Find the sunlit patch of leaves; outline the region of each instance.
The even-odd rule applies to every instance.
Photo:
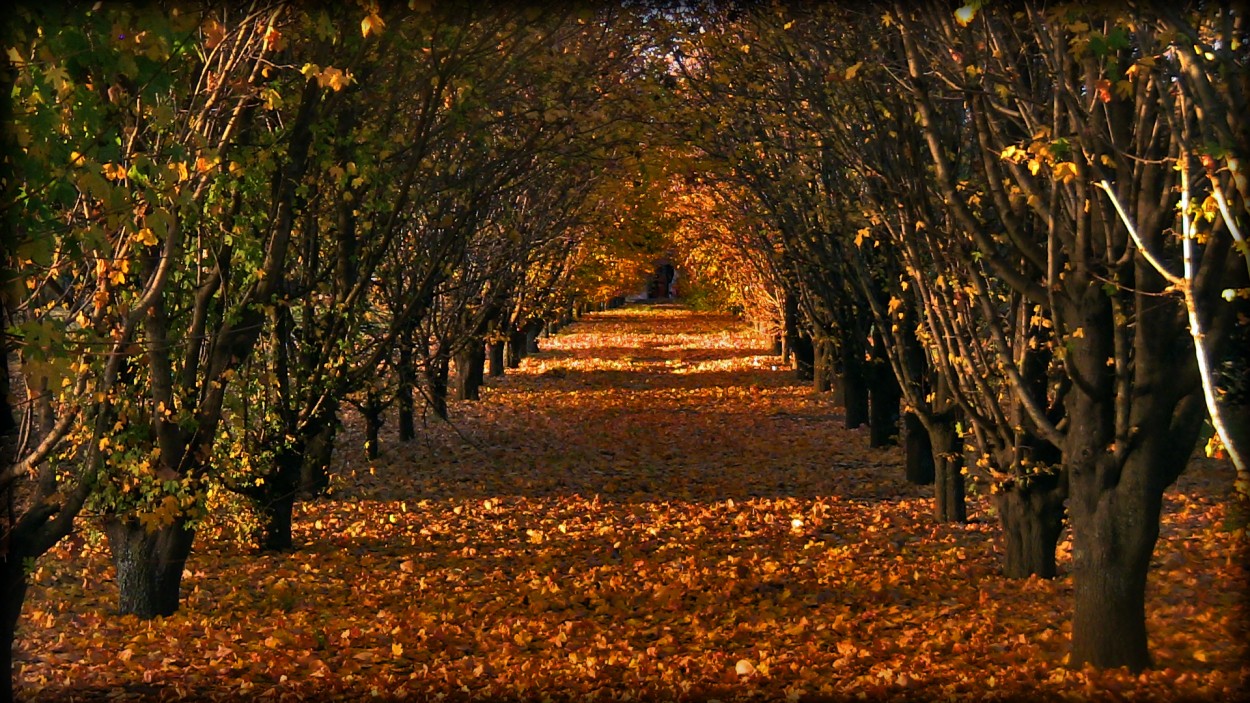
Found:
[[[859,697],[1117,700],[1221,699],[1246,684],[1242,548],[1220,525],[1230,471],[1223,463],[1199,459],[1168,497],[1147,602],[1156,667],[1138,676],[1122,671],[1071,670],[1064,665],[1071,604],[1070,539],[1061,543],[1059,579],[1012,581],[998,575],[1003,541],[983,495],[972,500],[974,520],[965,526],[934,523],[928,489],[903,483],[899,450],[870,450],[862,431],[846,431],[832,401],[795,384],[759,338],[726,318],[668,309],[629,309],[594,315],[550,340],[515,373],[492,381],[479,403],[452,404],[455,427],[429,423],[422,438],[405,446],[386,435],[381,459],[369,463],[351,445],[356,431],[348,424],[332,497],[296,510],[296,553],[255,555],[210,527],[187,569],[184,607],[173,617],[148,622],[112,615],[116,589],[103,540],[92,530],[62,544],[35,568],[17,653],[20,687],[32,700],[197,698],[283,700],[287,697],[501,699],[730,699],[807,700]]]

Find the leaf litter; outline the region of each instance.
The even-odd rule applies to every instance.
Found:
[[[971,496],[969,524],[936,524],[931,517],[931,489],[904,482],[900,449],[869,449],[865,430],[846,430],[832,397],[815,395],[767,352],[767,340],[729,317],[657,305],[596,313],[541,343],[543,350],[485,387],[481,402],[452,402],[452,425],[429,420],[406,445],[385,432],[380,459],[365,460],[359,423],[348,418],[330,497],[296,507],[296,552],[258,555],[233,539],[226,518],[205,527],[188,564],[180,612],[148,622],[115,615],[116,586],[98,525],[63,543],[35,568],[15,651],[18,693],[33,701],[116,700],[785,700],[902,699],[1174,701],[1236,698],[1247,682],[1244,543],[1221,525],[1232,472],[1223,462],[1197,459],[1168,495],[1146,603],[1155,667],[1141,674],[1066,667],[1072,597],[1069,535],[1059,544],[1060,576],[1053,580],[1007,580],[998,573],[1003,541],[985,492]]]

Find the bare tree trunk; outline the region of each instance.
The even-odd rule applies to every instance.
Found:
[[[1001,487],[994,497],[1002,525],[1006,548],[1003,572],[1008,578],[1026,578],[1031,575],[1052,579],[1057,574],[1055,550],[1064,525],[1064,498],[1066,492],[1060,484],[1066,478],[1059,472],[1031,477],[1027,482],[1016,481]]]
[[[905,452],[905,476],[908,481],[917,485],[932,485],[935,480],[935,468],[932,444],[928,433],[919,419],[914,413],[904,413],[903,418],[903,437]]]
[[[398,385],[397,392],[397,419],[399,438],[401,442],[407,442],[415,439],[415,420],[414,393],[416,382],[416,378],[413,367],[414,359],[411,336],[401,337],[399,345],[399,355],[397,373]]]
[[[118,609],[120,614],[133,614],[143,619],[171,615],[178,610],[182,574],[194,540],[194,531],[188,527],[185,519],[180,517],[172,524],[151,531],[133,518],[113,516],[106,520],[105,529],[117,574],[119,593]]]

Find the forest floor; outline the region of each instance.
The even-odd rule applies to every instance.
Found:
[[[38,701],[383,699],[444,700],[844,700],[863,696],[901,700],[1235,700],[1245,693],[1247,678],[1244,550],[1221,523],[1232,474],[1225,463],[1199,459],[1169,492],[1147,598],[1155,668],[1140,675],[1066,667],[1071,612],[1070,539],[1061,543],[1058,579],[1014,581],[999,576],[1002,536],[986,494],[973,495],[967,525],[935,524],[930,489],[903,482],[899,449],[869,450],[866,431],[847,431],[831,398],[814,394],[767,353],[765,340],[730,318],[659,304],[592,314],[550,339],[505,378],[489,380],[481,401],[451,403],[451,425],[428,419],[418,440],[403,445],[385,433],[381,458],[366,462],[353,422],[344,433],[332,496],[296,508],[296,552],[259,555],[233,538],[239,524],[213,523],[204,529],[184,580],[184,606],[175,616],[148,622],[114,615],[116,591],[104,541],[91,522],[36,566],[16,648],[19,696]]]

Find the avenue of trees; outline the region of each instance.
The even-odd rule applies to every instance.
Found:
[[[449,398],[474,400],[486,374],[501,375],[575,314],[626,293],[659,253],[671,249],[699,301],[738,310],[776,333],[779,350],[818,391],[835,391],[849,426],[868,424],[873,445],[903,442],[908,480],[934,484],[936,520],[962,521],[970,482],[992,491],[1007,544],[1005,575],[1055,577],[1055,547],[1065,527],[1074,534],[1072,662],[1149,667],[1144,593],[1164,494],[1202,443],[1233,456],[1244,501],[1250,308],[1250,252],[1246,245],[1246,17],[1224,3],[1146,4],[1132,8],[974,2],[954,12],[946,3],[607,6],[425,3],[310,5],[273,1],[241,6],[182,4],[15,9],[5,19],[3,295],[5,382],[0,418],[4,690],[11,696],[10,656],[31,564],[93,515],[107,535],[120,589],[119,612],[151,618],[178,610],[183,567],[209,511],[252,511],[258,548],[290,550],[293,505],[326,493],[332,451],[377,452],[384,420],[412,440],[422,411],[447,418]],[[342,413],[354,406],[367,426],[365,447],[339,447]]]

